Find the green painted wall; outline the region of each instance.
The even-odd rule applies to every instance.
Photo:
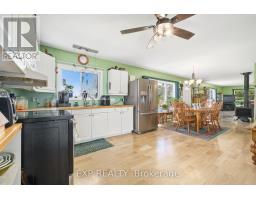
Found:
[[[140,78],[143,76],[148,76],[167,80],[180,82],[185,80],[185,78],[166,73],[159,72],[151,70],[144,69],[137,66],[133,66],[113,61],[94,57],[89,57],[89,63],[85,66],[90,67],[95,67],[103,69],[103,93],[107,95],[107,70],[108,68],[116,66],[124,68],[128,71],[130,75],[134,75],[136,78]],[[45,101],[50,101],[55,98],[55,94],[45,93],[39,93],[31,91],[24,90],[18,89],[9,89],[9,91],[14,92],[18,96],[22,96],[26,97],[29,101],[29,107],[35,107],[37,103],[32,101],[34,97],[38,98],[39,106],[45,106]],[[42,45],[41,44],[40,48],[43,52],[47,49],[48,53],[52,54],[56,58],[56,62],[65,62],[74,64],[78,64],[77,59],[78,54],[73,52],[66,51],[59,49]],[[222,88],[209,84],[202,84],[202,88],[204,86],[217,89],[218,92],[221,92]],[[116,98],[116,101],[118,101],[122,98],[118,97],[120,98]],[[115,102],[115,97],[114,100]]]
[[[107,70],[108,68],[116,66],[125,68],[129,73],[129,75],[133,75],[137,78],[141,78],[143,76],[148,76],[167,80],[174,81],[183,81],[186,79],[185,78],[166,73],[159,72],[141,68],[143,67],[133,66],[129,65],[109,60],[93,57],[89,57],[89,62],[86,66],[91,67],[96,67],[100,68],[104,70],[104,75],[103,79],[104,85],[104,93],[107,93]],[[76,53],[66,51],[55,48],[50,47],[43,45],[41,45],[41,51],[44,51],[43,52],[47,49],[49,53],[50,53],[55,57],[57,62],[65,62],[78,64],[77,59],[78,54]],[[222,87],[218,87],[210,84],[203,84],[202,86],[212,87],[213,88],[219,89]]]
[[[243,86],[225,86],[227,87],[222,87],[222,93],[225,95],[232,95],[233,93],[233,89],[243,89]]]

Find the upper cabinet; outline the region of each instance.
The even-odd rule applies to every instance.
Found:
[[[42,92],[55,93],[56,89],[55,90],[56,86],[56,65],[55,58],[46,54],[42,52],[39,52],[39,55],[40,53],[39,59],[36,64],[36,71],[46,76],[47,78],[47,86],[45,87],[34,87],[34,90],[40,92]]]
[[[111,95],[117,95],[124,96],[128,95],[128,72],[126,71],[112,69],[108,71],[108,94]]]

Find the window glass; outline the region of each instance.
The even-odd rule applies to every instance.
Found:
[[[165,87],[164,83],[158,82],[158,104],[160,105],[165,104]]]
[[[208,91],[208,99],[216,101],[216,89],[211,89],[211,87]]]
[[[69,90],[70,92],[70,97],[76,97],[80,96],[81,91],[80,78],[80,72],[76,71],[69,70],[63,69],[61,70],[62,80],[62,85],[64,90]]]
[[[233,89],[233,94],[235,97],[235,102],[236,106],[243,106],[244,104],[244,90],[242,89]],[[254,89],[250,88],[249,91],[249,100],[253,101],[254,99]]]
[[[172,98],[175,98],[175,91],[176,93],[175,88],[175,83],[171,82],[157,80],[158,82],[158,102],[159,106],[161,106],[165,104],[168,105],[170,104]]]
[[[82,91],[86,91],[88,93],[89,97],[96,98],[98,98],[98,74],[88,72],[84,72],[86,73],[83,73],[82,78]]]

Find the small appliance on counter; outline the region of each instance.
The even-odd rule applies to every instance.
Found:
[[[67,111],[62,110],[56,111],[46,111],[18,113],[19,117],[18,122],[22,123],[22,135],[21,133],[22,141],[22,170],[25,177],[23,179],[28,181],[23,184],[42,185],[65,185],[72,184],[73,174],[73,150],[74,146],[73,139],[73,116]]]
[[[105,106],[109,106],[110,104],[110,96],[106,95],[102,95],[104,96],[101,96],[100,101],[100,105]]]
[[[16,123],[17,119],[15,104],[14,100],[11,98],[8,92],[2,89],[0,89],[0,110],[5,117],[7,118],[8,122],[5,126],[6,128]]]
[[[71,106],[71,104],[69,102],[69,95],[68,91],[63,90],[65,91],[60,91],[58,94],[58,107],[62,107]]]

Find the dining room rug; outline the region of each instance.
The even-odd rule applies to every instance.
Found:
[[[112,144],[105,139],[98,139],[93,141],[81,143],[74,146],[74,156],[76,157],[88,154],[94,152],[104,149],[108,148],[113,147],[113,144]]]
[[[190,135],[188,132],[186,128],[180,128],[176,130],[177,129],[173,126],[166,126],[165,128],[169,130],[171,130],[175,132],[180,133],[185,135],[194,137],[202,139],[206,141],[212,140],[213,139],[220,135],[225,133],[229,131],[230,129],[226,127],[222,127],[221,130],[220,130],[216,132],[211,133],[207,133],[207,129],[205,128],[200,128],[199,133],[195,132],[197,131],[191,130]]]

